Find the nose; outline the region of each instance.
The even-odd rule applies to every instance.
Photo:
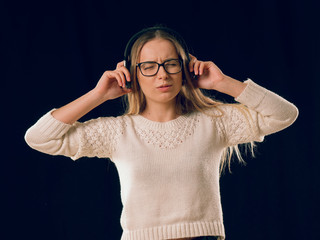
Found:
[[[164,66],[160,66],[159,71],[158,69],[157,77],[160,79],[167,79],[168,77],[168,73],[165,71]]]

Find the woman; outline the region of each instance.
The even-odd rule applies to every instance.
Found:
[[[249,80],[242,82],[223,74],[213,62],[203,62],[190,55],[181,37],[172,30],[160,27],[146,29],[137,34],[129,48],[129,55],[125,62],[120,62],[115,70],[105,72],[94,89],[78,99],[58,109],[51,110],[26,132],[25,140],[33,148],[48,154],[68,156],[75,160],[83,156],[109,158],[114,162],[119,173],[123,208],[121,219],[123,231],[122,240],[197,239],[216,239],[223,240],[225,236],[219,190],[219,180],[220,172],[228,161],[228,154],[237,149],[237,144],[263,141],[264,136],[284,129],[294,122],[298,114],[297,108],[286,100]],[[128,109],[125,115],[117,117],[104,117],[81,123],[76,121],[94,108],[108,100],[117,98],[124,95],[128,98]],[[216,90],[234,97],[240,104],[222,104],[204,96],[200,89]],[[126,88],[126,81],[131,82],[131,89]],[[129,62],[130,71],[123,65]]]

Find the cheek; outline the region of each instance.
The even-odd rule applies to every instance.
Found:
[[[152,87],[153,79],[149,77],[148,78],[140,74],[139,75],[137,80],[143,93],[150,91],[150,90]]]
[[[183,77],[182,73],[179,73],[179,75],[178,73],[174,79],[175,82],[181,84],[181,86],[183,81]]]

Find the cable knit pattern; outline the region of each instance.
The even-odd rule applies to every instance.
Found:
[[[159,128],[159,124],[148,120],[140,116],[136,116],[138,117],[142,124],[141,126],[137,125],[136,127],[137,135],[147,143],[159,148],[162,149],[176,148],[178,144],[182,144],[187,137],[192,135],[196,126],[197,120],[197,114],[193,114],[188,117],[186,116],[180,116],[177,120],[164,124],[160,124],[161,126]]]
[[[219,240],[223,240],[225,236],[219,186],[219,169],[222,153],[226,147],[251,141],[262,141],[264,136],[286,128],[295,121],[298,111],[295,106],[279,96],[248,80],[246,88],[236,100],[242,104],[222,104],[204,112],[195,112],[181,116],[169,122],[157,122],[151,121],[139,115],[99,118],[82,123],[78,122],[72,125],[65,124],[53,118],[50,111],[41,118],[27,132],[25,138],[29,146],[42,152],[54,155],[63,155],[68,156],[75,160],[81,157],[108,157],[114,162],[119,174],[123,207],[121,222],[123,233],[121,240],[159,240],[203,236],[219,236]]]
[[[126,123],[123,118],[117,118],[112,117],[108,118],[100,118],[88,121],[84,124],[76,123],[74,127],[76,128],[79,135],[79,149],[76,155],[71,158],[75,159],[83,156],[92,157],[111,157],[114,150],[118,142],[121,135],[123,135],[124,131],[126,127]]]
[[[216,124],[216,127],[219,133],[219,136],[223,137],[225,142],[227,146],[233,146],[238,144],[245,143],[252,141],[256,141],[260,142],[263,141],[263,136],[265,135],[260,135],[259,128],[262,128],[264,126],[259,126],[253,123],[257,120],[257,113],[248,109],[244,106],[239,104],[224,104],[212,109],[211,111],[206,114],[210,115],[214,115],[211,117],[211,121]]]

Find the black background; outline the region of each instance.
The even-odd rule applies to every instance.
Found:
[[[247,158],[247,165],[232,164],[232,174],[227,173],[221,177],[221,191],[227,240],[288,239],[319,239],[319,141],[320,105],[319,92],[320,88],[319,7],[313,1],[281,0],[240,1],[236,0],[216,1],[133,1],[129,3],[110,1],[81,1],[1,1],[0,10],[1,43],[0,47],[1,71],[1,176],[2,194],[1,199],[2,239],[31,239],[35,240],[80,239],[119,239],[121,235],[119,220],[121,211],[120,190],[117,173],[113,164],[106,159],[92,159],[82,158],[75,162],[66,157],[55,157],[36,152],[27,146],[23,138],[26,130],[41,116],[52,108],[62,106],[93,88],[104,71],[115,68],[116,63],[122,60],[123,51],[129,38],[142,28],[161,23],[180,32],[187,42],[192,53],[202,60],[212,60],[228,75],[241,80],[250,77],[259,84],[275,92],[296,104],[300,111],[299,119],[288,129],[267,137],[264,143],[258,145],[257,158]],[[123,110],[121,101],[114,100],[97,108],[82,119],[120,114]],[[217,93],[215,97],[230,101],[228,97]]]

